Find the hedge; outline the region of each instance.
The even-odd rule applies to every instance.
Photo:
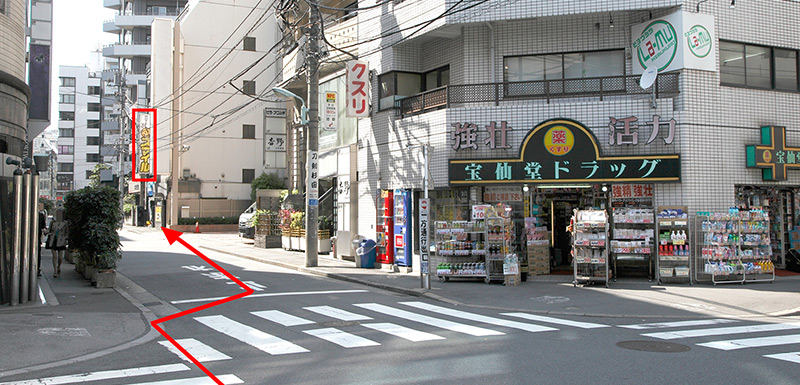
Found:
[[[238,224],[238,217],[201,217],[197,218],[179,218],[178,223],[180,225],[195,225],[198,221],[200,225],[222,224]]]

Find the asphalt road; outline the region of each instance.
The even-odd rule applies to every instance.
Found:
[[[480,383],[501,384],[580,383],[745,384],[750,383],[797,384],[800,371],[800,321],[787,318],[782,320],[693,317],[656,322],[641,319],[546,316],[481,307],[457,306],[310,275],[208,251],[207,255],[255,290],[251,296],[165,322],[162,326],[209,370],[226,383],[265,384],[361,384]],[[178,243],[170,246],[164,241],[141,235],[124,241],[125,255],[117,270],[159,299],[147,305],[159,308],[159,317],[200,306],[243,291],[235,284]],[[213,384],[208,377],[161,338],[93,360],[5,379],[3,384]]]

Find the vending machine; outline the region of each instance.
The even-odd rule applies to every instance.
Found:
[[[411,266],[412,260],[411,221],[411,191],[397,188],[394,192],[394,251],[395,261],[398,266]]]
[[[381,190],[380,194],[377,198],[377,224],[376,228],[377,258],[377,262],[383,264],[394,264],[394,256],[393,235],[394,231],[393,218],[393,192],[390,190]]]

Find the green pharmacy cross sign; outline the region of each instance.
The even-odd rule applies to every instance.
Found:
[[[453,159],[449,161],[449,184],[454,185],[464,185],[502,183],[609,183],[634,182],[680,182],[680,155],[668,155],[616,156],[604,157],[593,133],[579,122],[567,119],[559,118],[543,122],[529,132],[522,142],[518,157],[507,159],[479,159],[475,160]]]
[[[766,126],[761,128],[761,145],[750,145],[746,146],[746,166],[753,168],[762,168],[762,179],[766,181],[786,181],[787,169],[800,169],[800,148],[794,148],[786,147],[786,132],[785,127],[777,126]]]

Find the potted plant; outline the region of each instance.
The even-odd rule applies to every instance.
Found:
[[[121,245],[117,230],[123,218],[123,213],[119,206],[120,192],[110,187],[87,187],[83,189],[69,192],[65,200],[65,219],[70,223],[68,237],[71,248],[76,249],[79,253],[78,259],[83,266],[84,276],[97,283],[97,287],[112,287],[114,283],[116,262],[122,257],[120,250]]]

